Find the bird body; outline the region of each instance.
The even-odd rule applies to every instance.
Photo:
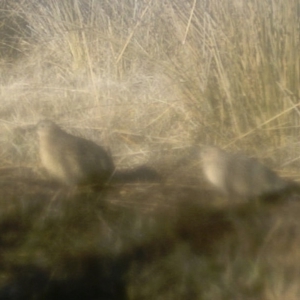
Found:
[[[219,190],[225,194],[250,198],[273,194],[279,193],[285,190],[289,185],[288,181],[281,178],[274,172],[256,160],[241,154],[235,154],[229,153],[215,146],[205,146],[201,151],[200,157],[201,155],[203,173],[207,180]]]
[[[53,178],[67,185],[77,185],[94,184],[99,185],[107,181],[114,171],[114,164],[111,157],[102,147],[91,141],[70,134],[64,131],[57,125],[53,122],[49,120],[43,120],[37,124],[37,131],[39,139],[39,151],[41,162],[43,166]]]

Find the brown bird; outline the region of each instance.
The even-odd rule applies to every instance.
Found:
[[[102,147],[91,141],[83,138],[72,135],[64,131],[57,125],[53,122],[49,120],[43,120],[38,123],[36,127],[39,140],[39,152],[42,165],[52,177],[61,183],[69,186],[88,185],[102,186],[110,178],[114,171],[115,167],[112,158]]]
[[[280,194],[294,187],[299,190],[299,185],[281,178],[274,172],[253,158],[251,158],[241,154],[235,154],[229,153],[215,146],[204,146],[200,153],[203,172],[206,179],[220,191],[228,195],[242,197],[247,199],[252,198]]]

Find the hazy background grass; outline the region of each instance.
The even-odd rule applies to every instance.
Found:
[[[115,155],[137,154],[134,160],[143,161],[150,159],[152,150],[159,153],[165,148],[180,148],[198,141],[228,145],[233,149],[241,149],[257,156],[273,158],[277,166],[298,158],[299,82],[299,3],[295,0],[288,3],[275,3],[271,1],[222,1],[222,3],[209,1],[126,1],[121,3],[108,1],[69,1],[63,3],[42,1],[2,1],[1,20],[1,77],[2,119],[4,123],[16,126],[34,122],[44,117],[49,117],[68,127],[82,129],[93,128],[98,131],[94,134],[108,144]]]
[[[33,190],[16,182],[15,175],[7,176],[6,170],[24,167],[38,171],[35,137],[23,131],[24,127],[46,117],[53,119],[69,131],[94,140],[109,148],[118,168],[147,164],[163,171],[184,154],[186,148],[197,143],[208,143],[220,145],[258,157],[287,177],[299,180],[299,174],[300,54],[299,28],[300,5],[298,1],[218,0],[117,1],[67,0],[61,1],[23,0],[7,0],[0,3],[0,76],[1,161],[4,211],[9,210],[5,199],[16,200],[11,219],[15,229],[16,210],[24,217],[16,231],[21,235],[19,227],[40,238],[40,231],[27,224],[27,215],[31,208],[18,199],[52,199],[54,194]],[[225,241],[213,257],[194,254],[192,240],[202,239],[189,227],[183,233],[191,237],[187,248],[181,242],[172,249],[167,258],[162,254],[144,265],[125,267],[127,292],[131,299],[160,299],[174,299],[175,294],[180,298],[205,299],[299,299],[299,252],[299,226],[297,222],[297,204],[275,210],[271,208],[245,213],[239,208],[234,213],[221,210],[221,218],[230,219],[230,227],[235,228],[233,237]],[[198,196],[205,203],[210,201],[210,196],[177,189],[179,185],[189,184],[190,168],[174,174],[168,174],[176,177],[165,192],[151,187],[133,187],[106,196],[110,203],[127,204],[124,220],[136,220],[121,233],[121,247],[116,241],[118,234],[107,234],[107,239],[113,239],[112,248],[123,258],[128,238],[145,234],[152,242],[139,241],[157,245],[155,235],[165,226],[156,210],[146,222],[140,215],[138,198],[176,208],[182,199],[193,202]],[[215,221],[220,219],[208,211],[209,224],[196,222],[200,232],[213,230]],[[29,252],[28,238],[17,251],[13,259]],[[167,231],[165,236],[176,235],[181,231],[171,221]],[[94,240],[89,251],[104,256]],[[41,263],[47,270],[58,261],[49,254],[51,263]],[[187,223],[174,212],[174,222]],[[40,215],[49,217],[49,211],[38,208]],[[181,275],[170,278],[168,269]],[[115,224],[109,212],[109,225]],[[158,242],[158,253],[165,253]],[[94,224],[88,230],[94,236]],[[237,244],[237,250],[232,251],[231,244]],[[35,265],[37,254],[29,262]],[[41,248],[51,253],[47,244]],[[164,285],[178,288],[169,291]],[[78,240],[85,241],[80,232]],[[193,218],[187,208],[188,219]],[[22,258],[20,264],[29,264]],[[136,284],[136,278],[145,280]],[[179,193],[170,193],[173,188]],[[62,216],[58,224],[66,219]],[[62,231],[60,239],[66,234]]]

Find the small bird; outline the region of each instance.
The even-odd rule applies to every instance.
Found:
[[[56,124],[49,120],[41,120],[36,126],[36,128],[39,140],[39,153],[42,165],[53,178],[63,184],[71,186],[79,186],[83,185],[102,186],[110,178],[114,171],[115,167],[112,158],[102,147],[91,141],[83,138],[72,135],[64,131]]]
[[[298,190],[300,186],[296,184],[279,177],[277,174],[253,158],[251,158],[241,154],[235,154],[229,153],[215,146],[204,146],[200,153],[202,164],[203,173],[207,180],[219,190],[225,194],[232,196],[241,197],[248,199],[280,194],[293,187],[297,187]]]

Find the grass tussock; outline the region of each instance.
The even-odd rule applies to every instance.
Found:
[[[0,299],[204,299],[299,299],[299,203],[292,197],[278,203],[230,204],[202,183],[199,167],[189,156],[190,148],[199,143],[215,144],[256,156],[285,176],[299,181],[299,100],[300,88],[299,23],[300,9],[298,1],[221,1],[115,1],[67,0],[63,1],[19,0],[5,0],[0,3],[0,91],[1,98],[0,155]],[[160,181],[110,183],[106,190],[99,192],[61,189],[48,182],[39,167],[36,138],[27,128],[42,118],[53,119],[69,132],[88,138],[110,149],[116,165],[125,177],[146,169],[157,171],[161,176]]]

